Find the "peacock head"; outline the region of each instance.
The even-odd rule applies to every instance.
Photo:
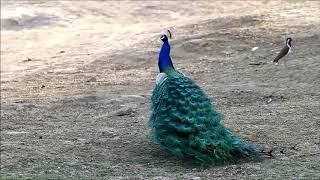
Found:
[[[162,35],[160,38],[164,43],[168,42],[168,37],[166,35]]]
[[[168,35],[170,39],[172,38],[172,34],[171,34],[170,30],[167,30],[167,34],[164,34],[159,38],[165,43],[169,42],[168,41]]]

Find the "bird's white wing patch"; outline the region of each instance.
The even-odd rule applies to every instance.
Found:
[[[292,48],[289,46],[288,45],[289,49],[288,54],[292,53]]]
[[[286,43],[288,44],[286,44],[289,49],[288,53],[286,54],[290,54],[292,51],[292,49],[288,42]]]
[[[168,76],[164,73],[159,73],[156,78],[156,84],[158,85],[162,83],[167,77]]]

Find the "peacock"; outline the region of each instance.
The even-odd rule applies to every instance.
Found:
[[[161,39],[163,43],[159,55],[158,66],[160,72],[156,79],[156,84],[151,97],[152,105],[149,123],[151,130],[150,134],[153,140],[161,144],[161,146],[179,157],[191,159],[201,170],[211,165],[215,165],[228,162],[234,162],[240,159],[258,157],[258,151],[256,147],[243,141],[238,138],[221,123],[221,113],[217,112],[209,99],[200,87],[189,78],[174,68],[170,55],[170,46],[168,36],[171,40],[171,34],[169,30],[169,33],[161,35]]]

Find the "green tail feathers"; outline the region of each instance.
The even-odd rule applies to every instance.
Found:
[[[158,142],[168,150],[175,154],[193,158],[202,167],[227,162],[232,162],[238,159],[256,156],[257,154],[255,147],[240,140],[227,129],[223,125],[220,121],[221,115],[215,110],[207,96],[204,93],[192,80],[176,71],[168,73],[166,80],[156,86],[153,92],[152,99],[152,113],[149,122],[149,124],[152,129],[151,134],[152,138]]]

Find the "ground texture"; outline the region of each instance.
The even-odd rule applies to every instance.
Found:
[[[1,179],[43,179],[47,178],[56,179],[217,179],[320,179],[320,42],[320,3],[316,1],[259,1],[255,2],[243,1],[210,3],[206,2],[182,3],[178,0],[164,3],[157,2],[65,1],[49,1],[45,3],[29,1],[2,1],[1,25]],[[191,78],[206,92],[219,111],[223,113],[223,124],[241,138],[251,143],[263,146],[270,151],[272,157],[259,162],[251,162],[213,167],[200,172],[191,164],[175,157],[146,138],[149,128],[147,123],[150,111],[150,97],[158,71],[157,66],[157,57],[161,43],[159,39],[161,31],[168,27],[173,31],[171,54],[176,68]],[[284,44],[285,37],[293,37],[293,52],[288,58],[288,69],[280,63],[277,67],[271,62]]]

